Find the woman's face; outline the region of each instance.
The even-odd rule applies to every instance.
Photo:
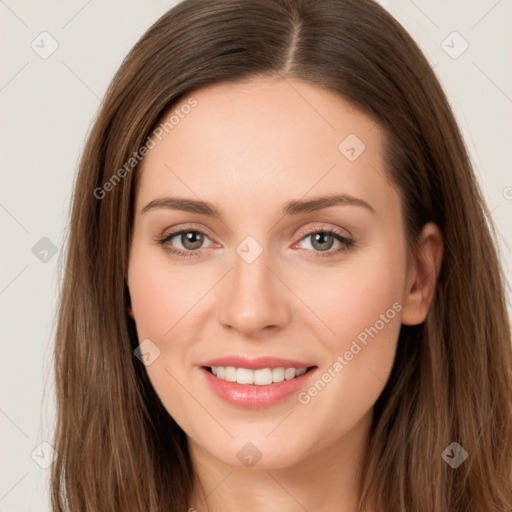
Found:
[[[377,124],[332,92],[298,80],[264,80],[250,84],[222,84],[195,91],[193,108],[181,108],[190,98],[184,99],[173,111],[172,129],[160,130],[141,166],[128,277],[133,313],[149,377],[165,408],[197,447],[227,464],[250,466],[255,459],[260,468],[286,467],[367,429],[374,405],[390,375],[410,281],[399,195],[384,178],[383,135]],[[296,378],[289,369],[282,382],[268,384],[270,378],[279,382],[284,373],[276,367],[314,368]],[[247,359],[217,362],[217,366],[231,367],[215,376],[204,366],[215,366],[213,360],[234,356]],[[327,203],[317,198],[349,196]],[[258,385],[227,381],[237,379],[244,383],[256,378]],[[219,213],[212,216],[202,201]],[[236,369],[256,367],[260,372]]]

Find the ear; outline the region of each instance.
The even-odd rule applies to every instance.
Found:
[[[134,319],[134,317],[133,310],[131,306],[128,307],[128,312],[130,316]]]
[[[402,325],[417,325],[424,321],[428,313],[434,294],[444,252],[444,244],[442,234],[438,226],[434,223],[427,223],[421,233],[407,272],[406,286],[404,293],[402,316]]]

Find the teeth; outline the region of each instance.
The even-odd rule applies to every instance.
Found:
[[[224,377],[226,381],[231,382],[236,382],[237,380],[237,371],[235,367],[226,367],[225,375]]]
[[[273,382],[280,382],[284,380],[285,374],[285,370],[283,367],[280,367],[272,369],[272,378]]]
[[[236,371],[236,382],[240,384],[253,384],[254,380],[254,376],[255,372],[249,369],[239,368]]]
[[[274,369],[268,368],[253,370],[244,368],[226,367],[218,366],[216,367],[211,367],[212,373],[218,378],[230,382],[236,382],[240,384],[268,385],[301,376],[307,371],[307,368],[299,368],[301,369],[279,367]]]
[[[290,380],[294,378],[296,373],[296,369],[292,368],[287,368],[284,373],[284,376],[286,380]]]

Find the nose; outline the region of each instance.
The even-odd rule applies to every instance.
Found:
[[[222,296],[219,300],[219,319],[224,326],[234,329],[245,335],[256,335],[263,331],[277,331],[286,326],[290,319],[290,306],[289,302],[291,293],[284,283],[285,279],[279,275],[279,270],[268,256],[268,252],[264,250],[260,256],[250,264],[236,253],[234,259],[234,267],[227,277],[221,291]]]

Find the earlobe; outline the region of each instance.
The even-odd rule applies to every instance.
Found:
[[[130,316],[134,319],[134,316],[132,307],[130,307],[132,306],[128,307],[128,312]]]
[[[422,323],[425,319],[428,313],[435,291],[437,281],[443,257],[444,247],[443,237],[439,228],[435,223],[428,223],[424,227],[420,236],[419,242],[414,252],[414,256],[407,277],[407,287],[404,291],[404,297],[402,313],[402,324],[407,325],[416,325]]]

